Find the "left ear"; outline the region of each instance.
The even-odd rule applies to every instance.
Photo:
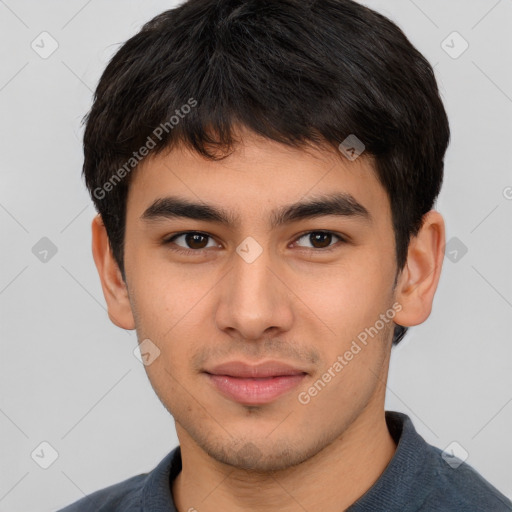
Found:
[[[408,250],[408,254],[406,263],[400,274],[396,287],[396,301],[403,307],[395,316],[395,323],[406,327],[421,324],[428,318],[431,312],[434,295],[438,285],[444,256],[445,240],[445,227],[443,218],[439,212],[432,210],[423,216],[423,223],[417,235],[411,238]]]

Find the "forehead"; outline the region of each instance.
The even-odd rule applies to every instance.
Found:
[[[167,197],[180,198],[195,204],[201,203],[212,206],[234,225],[245,216],[265,217],[270,227],[277,227],[279,216],[284,214],[283,206],[305,201],[337,196],[346,199],[344,207],[353,207],[355,213],[363,214],[366,210],[369,218],[387,216],[389,212],[388,197],[375,172],[374,159],[367,157],[360,157],[352,161],[331,149],[315,147],[295,148],[253,135],[246,135],[243,139],[226,158],[219,160],[210,160],[181,145],[144,160],[135,171],[130,184],[127,205],[128,216],[135,220],[142,220],[146,211],[160,199]]]

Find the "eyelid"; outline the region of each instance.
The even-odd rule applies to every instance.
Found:
[[[297,241],[306,236],[315,233],[329,234],[334,236],[334,237],[338,238],[338,242],[328,246],[324,248],[318,248],[300,247],[302,249],[319,253],[326,252],[336,248],[340,243],[347,243],[347,237],[336,232],[330,230],[322,229],[318,229],[314,230],[310,230],[303,233],[295,237],[294,242],[294,245]]]
[[[311,251],[320,253],[329,251],[336,248],[340,242],[343,243],[347,243],[347,237],[334,231],[323,229],[315,229],[306,231],[296,236],[291,244],[295,244],[297,241],[306,236],[315,233],[321,233],[330,234],[339,239],[338,243],[330,245],[325,248],[311,248],[298,246],[300,250]],[[172,244],[175,239],[181,236],[189,234],[198,234],[209,238],[213,240],[218,244],[215,237],[208,233],[200,231],[191,230],[189,231],[184,231],[173,234],[163,239],[162,244],[166,246]],[[171,250],[178,252],[189,254],[193,253],[196,254],[201,254],[205,251],[212,248],[192,249],[184,248],[176,244],[177,248]]]
[[[173,244],[175,239],[180,238],[178,237],[191,234],[200,235],[209,238],[214,241],[218,244],[214,236],[208,233],[200,231],[190,230],[192,231],[185,231],[179,232],[164,238],[162,242],[163,245],[168,245]],[[195,249],[191,249],[184,247],[175,244],[179,249],[170,249],[178,252],[191,253],[195,253],[199,254],[206,250],[212,248]]]

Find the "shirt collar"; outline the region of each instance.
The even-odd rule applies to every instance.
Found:
[[[177,446],[162,460],[154,470],[149,473],[142,492],[141,507],[142,512],[177,512],[172,496],[171,489],[172,482],[182,469],[181,453],[180,446]]]
[[[425,478],[425,472],[431,470],[428,463],[429,446],[425,441],[416,431],[411,419],[406,414],[393,411],[386,411],[385,415],[388,429],[397,446],[395,453],[383,472],[374,484],[354,503],[345,512],[366,512],[376,510],[386,510],[386,512],[407,512],[411,510],[417,510],[416,504],[423,501],[430,490],[425,487],[414,485]],[[410,504],[411,508],[406,505]]]

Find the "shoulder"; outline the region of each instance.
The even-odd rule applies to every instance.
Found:
[[[59,512],[140,512],[175,511],[169,483],[181,470],[181,451],[179,445],[161,460],[155,468],[149,472],[142,473],[110,486],[104,488],[86,496],[58,511]]]
[[[456,510],[460,512],[485,512],[491,510],[497,512],[512,512],[512,502],[489,482],[469,464],[459,461],[451,466],[444,460],[442,451],[434,446],[428,445],[429,456],[428,454],[429,465],[432,471],[429,471],[431,481],[429,486],[430,490],[422,506],[419,511],[435,510],[439,512]]]
[[[512,502],[489,482],[470,465],[430,444],[417,432],[411,420],[406,414],[394,411],[386,411],[386,420],[390,433],[397,444],[396,452],[385,470],[374,485],[350,508],[351,512],[364,512],[372,510],[385,510],[389,512],[512,512]]]
[[[147,477],[147,473],[132,477],[120,482],[97,491],[82,498],[57,512],[131,512],[139,511],[141,507],[142,492]]]

